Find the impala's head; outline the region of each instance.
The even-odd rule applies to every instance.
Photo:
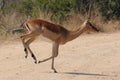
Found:
[[[91,18],[91,5],[90,3],[88,11],[86,13],[86,19],[83,24],[83,26],[84,26],[90,30],[97,32],[100,31],[94,26],[96,25],[93,25],[91,21],[95,20]]]
[[[84,26],[86,27],[90,30],[97,32],[99,32],[99,30],[91,23],[89,19],[87,19],[86,21],[85,19]]]

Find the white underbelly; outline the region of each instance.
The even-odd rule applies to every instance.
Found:
[[[53,43],[53,41],[41,35],[40,34],[39,38],[41,41],[50,42],[48,43]]]
[[[45,31],[39,36],[40,40],[48,42],[53,42],[57,40],[58,40],[61,35],[62,34],[57,34],[51,31],[46,29],[47,30],[43,30]]]

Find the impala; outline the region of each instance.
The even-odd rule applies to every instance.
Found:
[[[56,73],[57,72],[54,66],[54,58],[58,56],[58,53],[59,45],[62,45],[70,41],[71,41],[79,36],[89,28],[87,27],[94,29],[96,31],[98,31],[98,29],[93,26],[90,22],[89,19],[85,20],[83,24],[82,24],[80,28],[74,31],[70,31],[64,28],[63,26],[55,24],[42,20],[38,19],[33,19],[35,20],[30,20],[25,22],[24,25],[28,32],[28,33],[21,36],[21,39],[24,46],[24,50],[26,54],[25,58],[26,56],[26,59],[28,55],[28,51],[29,51],[32,57],[35,61],[36,64],[37,62],[37,60],[35,56],[29,46],[31,42],[32,43],[39,35],[40,37],[40,35],[52,41],[53,42],[52,51],[52,56],[49,57],[45,59],[38,62],[39,63],[47,61],[51,59],[52,59],[52,67],[51,65],[52,70]]]

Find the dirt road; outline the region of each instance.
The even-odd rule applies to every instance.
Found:
[[[34,62],[30,55],[29,55],[27,59],[24,58],[25,54],[24,55],[23,47],[21,43],[21,41],[15,41],[5,42],[1,44],[0,45],[0,80],[120,80],[120,32],[116,33],[107,33],[105,34],[101,33],[95,34],[83,35],[76,39],[64,45],[61,45],[59,51],[59,55],[55,60],[55,66],[58,72],[59,73],[53,73],[51,69],[51,60],[40,64],[34,64]],[[31,47],[37,57],[38,60],[41,60],[51,55],[51,43],[44,42],[39,40],[36,40],[32,45],[31,43]]]

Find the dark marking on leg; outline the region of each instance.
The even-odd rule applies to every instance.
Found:
[[[41,61],[37,62],[40,63],[41,63]]]
[[[25,54],[26,54],[25,58],[29,57],[28,56],[28,52],[26,48],[24,48]]]
[[[25,47],[24,49],[25,53],[27,50]]]
[[[37,60],[34,54],[31,55],[33,59],[34,59],[36,64],[37,64]]]

